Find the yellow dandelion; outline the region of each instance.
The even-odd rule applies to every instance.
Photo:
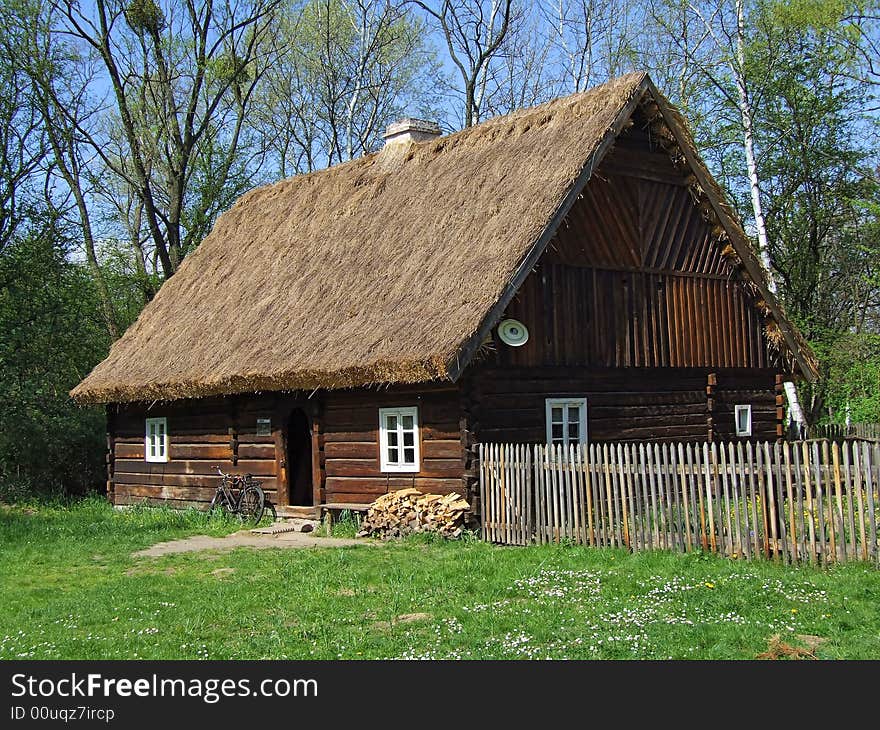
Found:
[[[714,583],[708,582],[706,582],[704,583],[705,587],[706,587],[711,589],[715,587]]]

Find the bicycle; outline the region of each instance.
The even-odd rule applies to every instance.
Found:
[[[258,480],[254,479],[251,474],[227,474],[222,471],[219,466],[214,466],[221,478],[209,507],[209,511],[220,510],[226,513],[238,516],[243,522],[256,525],[262,518],[266,502],[264,493]]]

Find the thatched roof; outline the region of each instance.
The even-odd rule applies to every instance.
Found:
[[[659,96],[644,73],[623,76],[597,88],[487,122],[437,140],[411,145],[398,144],[348,163],[253,190],[218,219],[212,232],[166,283],[108,355],[71,394],[80,402],[165,400],[239,392],[325,388],[456,378],[538,257],[594,169],[645,94]]]

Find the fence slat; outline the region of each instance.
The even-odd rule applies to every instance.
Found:
[[[748,500],[745,504],[747,539],[750,549],[750,556],[756,556],[761,553],[760,540],[760,527],[756,494],[755,464],[753,446],[751,442],[746,442],[745,447],[745,460],[743,460],[743,453],[741,448],[737,451],[740,459],[740,470],[747,475],[748,495]],[[740,448],[742,443],[738,444]]]
[[[487,540],[486,509],[487,505],[486,494],[485,463],[485,445],[481,442],[478,446],[479,486],[480,490],[480,512],[482,519],[483,528],[482,533],[483,540]]]
[[[727,450],[722,443],[721,450],[721,484],[724,491],[724,501],[718,500],[722,508],[721,514],[718,523],[718,531],[723,532],[726,524],[727,528],[726,539],[722,537],[722,552],[731,554],[736,553],[742,556],[742,528],[739,521],[739,509],[735,508],[739,503],[736,496],[736,482],[733,476],[733,471],[728,469],[728,463],[733,454],[733,444],[729,444]],[[734,514],[736,518],[731,526],[731,504],[734,505]],[[728,474],[730,470],[730,484],[728,484]],[[732,495],[730,490],[732,485]]]
[[[657,508],[657,469],[655,463],[655,452],[656,444],[650,445],[646,448],[648,473],[650,477],[651,487],[651,547],[656,550],[660,548],[660,525],[659,512]]]
[[[612,505],[615,517],[615,528],[617,537],[618,547],[625,547],[626,543],[625,536],[622,495],[623,490],[622,481],[622,470],[618,445],[612,445],[609,450],[611,470],[612,495]]]
[[[691,516],[690,509],[691,503],[688,492],[688,488],[693,486],[693,475],[686,470],[684,452],[684,444],[680,442],[676,445],[678,457],[679,481],[681,485],[681,491],[682,505],[684,520],[684,539],[682,543],[682,549],[689,553],[693,548],[693,536],[691,533]]]
[[[810,451],[808,443],[802,442],[802,464],[804,480],[803,480],[805,496],[805,508],[804,519],[808,521],[809,545],[809,555],[811,563],[817,563],[817,549],[813,494],[810,470]]]
[[[858,554],[857,536],[855,525],[855,514],[853,500],[854,496],[853,489],[853,478],[851,469],[850,454],[848,444],[844,443],[840,447],[843,464],[843,479],[845,498],[847,508],[846,512],[848,533],[847,554],[847,559],[858,559]]]
[[[868,552],[869,559],[875,559],[878,557],[877,546],[877,530],[875,506],[874,492],[878,485],[875,481],[871,461],[871,450],[869,444],[863,442],[862,447],[862,461],[864,481],[866,496],[869,535]],[[875,461],[880,465],[880,459],[875,448]]]
[[[788,518],[789,542],[791,549],[791,563],[797,563],[799,559],[798,548],[798,536],[803,534],[797,531],[796,520],[796,509],[795,496],[793,490],[791,453],[790,444],[786,442],[782,444],[782,450],[785,467],[786,491],[788,503]]]
[[[633,460],[637,465],[636,472],[639,501],[639,537],[642,542],[642,550],[651,550],[651,544],[650,501],[648,497],[648,463],[645,454],[645,446],[642,442],[638,447],[633,446]]]
[[[583,447],[575,449],[575,472],[576,500],[578,520],[578,527],[577,542],[583,545],[587,545],[586,508],[586,493],[584,487]]]
[[[827,564],[829,553],[826,537],[824,506],[824,491],[822,487],[822,468],[818,442],[812,443],[812,463],[814,474],[814,479],[813,484],[815,492],[814,502],[818,534],[817,538],[820,552],[819,558],[823,564]]]
[[[755,476],[758,513],[755,516],[755,522],[760,531],[758,538],[758,550],[763,553],[765,559],[770,559],[772,539],[772,533],[770,525],[770,516],[771,504],[775,503],[772,497],[772,488],[768,488],[767,474],[764,465],[764,456],[761,443],[755,443],[754,448],[754,461],[752,467]]]
[[[852,445],[852,459],[854,482],[856,490],[859,527],[859,535],[861,546],[861,553],[863,561],[869,559],[868,543],[866,534],[865,515],[865,501],[863,497],[862,480],[860,445],[855,442]]]
[[[709,525],[709,532],[710,546],[712,551],[717,553],[719,549],[719,542],[717,536],[721,531],[720,525],[716,533],[716,522],[715,518],[716,506],[715,494],[717,490],[717,485],[715,465],[717,463],[715,459],[715,446],[713,443],[711,452],[708,444],[704,444],[705,481],[706,496]]]
[[[776,522],[779,527],[779,556],[783,563],[788,564],[790,556],[788,545],[788,528],[785,521],[785,488],[782,482],[782,445],[778,440],[773,446],[773,466],[776,485]]]
[[[836,505],[836,509],[834,515],[835,530],[837,537],[837,551],[836,553],[838,562],[845,562],[847,558],[846,533],[844,521],[844,513],[839,450],[839,446],[835,441],[831,448],[832,466],[834,482],[834,492]]]
[[[779,560],[778,545],[778,534],[776,520],[776,501],[774,491],[773,476],[769,458],[769,445],[765,442],[756,445],[758,487],[762,506],[763,538],[763,549],[765,558]]]
[[[626,444],[622,446],[625,475],[626,493],[629,516],[629,546],[631,550],[635,551],[639,549],[639,540],[636,511],[636,503],[634,485],[634,475],[632,470],[631,455],[631,450],[630,446]]]
[[[590,456],[590,481],[592,508],[591,514],[595,529],[595,544],[598,546],[604,546],[604,526],[601,519],[602,513],[601,509],[600,488],[600,478],[598,461],[600,455],[600,451],[595,445],[591,445],[589,450]]]
[[[827,486],[823,487],[825,508],[821,511],[823,522],[827,524],[828,546],[827,563],[837,561],[837,529],[834,511],[834,492],[832,480],[831,460],[829,449],[829,441],[825,440],[822,444],[821,466],[822,474],[821,483]]]

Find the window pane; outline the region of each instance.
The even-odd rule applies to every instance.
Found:
[[[390,431],[397,429],[397,415],[386,415],[386,429]]]
[[[405,415],[401,418],[403,429],[412,429],[414,424],[413,416],[409,415]]]
[[[414,448],[410,448],[406,447],[404,450],[404,463],[409,464],[415,464],[415,452]]]
[[[388,463],[398,463],[398,448],[394,447],[388,447]]]
[[[390,431],[387,433],[388,445],[391,446],[398,446],[398,434],[396,430],[394,431]]]
[[[155,439],[151,437],[149,441],[149,444],[150,456],[156,456],[156,444]]]
[[[553,423],[551,429],[552,427],[551,435],[554,441],[563,439],[564,431],[562,424]]]
[[[580,408],[577,406],[568,406],[568,423],[579,423],[580,417]]]
[[[551,410],[551,418],[552,422],[557,423],[563,422],[563,409],[560,407],[553,407]]]
[[[576,442],[579,441],[579,423],[568,423],[568,435],[569,439]]]
[[[414,445],[414,431],[404,431],[403,436],[403,442],[404,446],[410,447]]]

